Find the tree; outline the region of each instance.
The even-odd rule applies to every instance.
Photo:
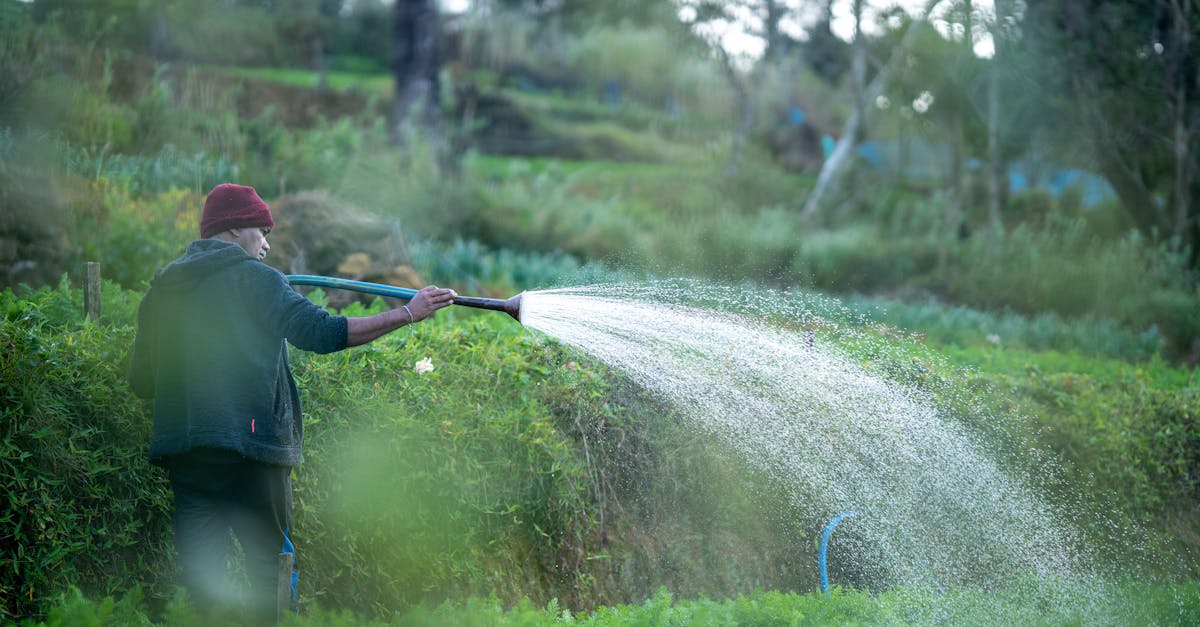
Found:
[[[823,6],[814,25],[807,31],[808,39],[800,44],[804,60],[815,73],[831,85],[837,85],[846,73],[850,63],[847,44],[834,34],[832,28],[832,10],[835,0],[824,0]]]
[[[927,113],[937,127],[944,130],[950,154],[946,182],[949,192],[944,219],[945,233],[962,237],[968,230],[965,213],[969,202],[966,165],[968,158],[979,153],[985,139],[981,135],[986,109],[986,75],[983,64],[975,52],[975,45],[983,32],[984,16],[979,14],[975,0],[951,0],[941,5],[943,9],[939,18],[949,34],[945,38],[927,29],[929,35],[914,49],[913,56],[922,57],[916,65],[921,81],[927,84],[935,98]]]
[[[1012,0],[995,0],[993,19],[989,27],[993,43],[993,57],[988,65],[987,124],[988,180],[988,215],[990,228],[997,232],[1003,228],[1002,209],[1008,186],[1005,175],[1006,163],[1003,157],[1000,140],[1001,130],[1001,114],[1000,87],[1003,64],[1008,58],[1012,38],[1009,19],[1015,14]]]
[[[394,12],[394,52],[395,101],[393,112],[393,124],[394,140],[403,143],[406,130],[411,129],[440,144],[441,136],[440,82],[439,77],[441,66],[439,20],[436,0],[396,0]]]
[[[328,87],[328,60],[329,48],[334,38],[338,18],[344,4],[343,0],[276,0],[265,7],[272,14],[281,37],[296,50],[295,57],[317,73],[319,90]]]
[[[925,26],[925,19],[942,0],[929,0],[920,14],[910,21],[901,40],[892,50],[887,61],[869,83],[865,82],[866,49],[864,36],[861,29],[862,8],[861,0],[856,0],[856,46],[854,54],[856,59],[852,64],[858,64],[856,75],[860,72],[863,78],[856,78],[854,98],[856,104],[836,145],[832,154],[824,163],[818,175],[817,182],[801,210],[802,219],[810,222],[819,212],[827,201],[828,195],[838,183],[850,164],[853,151],[859,142],[873,107],[867,107],[862,103],[873,103],[883,93],[916,37]]]
[[[725,176],[736,175],[748,139],[756,124],[758,110],[768,75],[777,68],[782,58],[786,39],[779,26],[789,10],[783,0],[681,0],[681,20],[697,35],[704,39],[718,62],[735,95],[737,121],[734,130],[730,155],[725,167]],[[763,52],[757,60],[745,51],[733,49],[724,36],[736,25],[746,28],[746,34],[759,39],[763,46]]]
[[[1200,174],[1197,162],[1197,140],[1200,135],[1200,60],[1196,42],[1200,34],[1200,19],[1196,0],[1150,0],[1139,4],[1101,0],[1045,0],[1027,4],[1022,30],[1030,51],[1042,60],[1043,72],[1038,76],[1048,93],[1066,96],[1047,100],[1047,114],[1065,128],[1082,128],[1081,138],[1092,160],[1114,188],[1126,210],[1142,232],[1168,240],[1191,251],[1193,265],[1200,265]]]

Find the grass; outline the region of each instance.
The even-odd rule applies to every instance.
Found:
[[[394,82],[393,76],[386,74],[366,74],[332,70],[325,73],[327,87],[336,90],[356,90],[380,96],[387,96],[391,94]],[[302,87],[315,88],[319,86],[320,74],[314,71],[301,69],[239,67],[232,70],[235,75],[257,80],[262,80]]]
[[[575,613],[562,608],[556,599],[540,607],[526,600],[507,607],[494,598],[473,598],[460,603],[416,607],[381,618],[371,618],[348,611],[329,611],[314,606],[303,615],[285,617],[283,625],[339,627],[357,625],[408,627],[455,625],[466,627],[578,625],[592,627],[669,627],[699,625],[756,626],[785,625],[971,624],[976,625],[1152,624],[1196,624],[1200,619],[1200,582],[1160,586],[1130,583],[1115,586],[1099,599],[1085,590],[1076,591],[1082,596],[1073,598],[1069,589],[1050,606],[1031,602],[1029,590],[1012,589],[993,592],[958,590],[935,592],[899,588],[878,594],[835,588],[828,594],[760,591],[730,599],[677,598],[663,588],[641,603],[598,608],[595,612]],[[135,593],[117,600],[110,597],[93,601],[72,590],[63,596],[46,621],[34,624],[53,627],[78,625],[155,624]],[[189,609],[183,597],[176,597],[164,613],[163,624],[180,625],[223,625],[222,619],[202,618]]]

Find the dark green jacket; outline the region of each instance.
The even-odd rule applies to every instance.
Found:
[[[138,329],[129,377],[134,393],[153,400],[154,422],[149,454],[156,464],[199,447],[229,450],[263,463],[295,466],[301,462],[302,421],[298,392],[291,370],[285,340],[299,348],[325,354],[347,346],[347,319],[333,316],[293,290],[282,273],[251,257],[239,245],[214,239],[194,240],[180,258],[157,271],[139,308]]]

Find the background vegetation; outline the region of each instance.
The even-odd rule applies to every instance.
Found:
[[[890,353],[861,355],[889,378],[957,390],[1013,420],[989,425],[964,406],[954,411],[977,432],[1004,442],[1018,468],[1037,450],[1061,469],[1047,497],[1083,501],[1084,527],[1135,524],[1174,562],[1146,568],[1153,577],[1194,582],[1200,549],[1199,296],[1197,289],[1197,162],[1196,9],[1193,2],[1153,2],[1154,11],[1132,11],[1117,2],[939,2],[927,16],[853,2],[472,2],[464,13],[441,13],[433,121],[397,109],[408,75],[395,76],[394,7],[383,2],[275,1],[0,0],[0,330],[1,619],[122,621],[121,616],[181,617],[170,540],[170,495],[161,472],[145,463],[149,411],[122,382],[136,306],[152,272],[191,241],[205,192],[222,181],[254,185],[279,219],[270,262],[282,269],[410,285],[432,282],[491,297],[558,285],[680,276],[738,284],[766,299],[819,292],[838,295],[822,316],[886,340]],[[411,609],[400,624],[506,621],[535,624],[617,603],[645,604],[589,614],[597,624],[678,624],[707,617],[805,616],[837,623],[933,619],[895,614],[890,595],[793,596],[816,588],[815,534],[792,519],[775,487],[600,364],[528,335],[506,318],[452,312],[413,332],[335,356],[295,356],[311,434],[297,480],[297,519],[306,562],[301,588],[316,621],[334,624]],[[101,261],[105,280],[102,319],[83,320],[78,278],[84,261]],[[1195,598],[1194,583],[1147,590],[1130,615],[1190,622],[1155,599]],[[960,604],[959,622],[1015,616],[974,598]],[[352,314],[388,306],[317,293],[312,298]],[[718,34],[747,27],[753,55]],[[418,375],[412,363],[428,355],[436,370]]]

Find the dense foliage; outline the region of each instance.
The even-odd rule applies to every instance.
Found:
[[[812,551],[796,541],[818,532],[788,523],[784,497],[708,439],[671,419],[670,411],[620,384],[598,366],[530,336],[505,317],[450,315],[377,344],[330,356],[295,355],[309,421],[306,463],[296,472],[297,535],[305,561],[302,592],[323,606],[386,614],[401,605],[491,594],[544,603],[555,597],[572,609],[644,598],[650,585],[665,585],[680,594],[725,595],[764,586],[813,586]],[[9,523],[3,572],[4,610],[9,617],[44,611],[53,594],[71,584],[100,595],[145,585],[156,608],[169,598],[174,581],[169,522],[169,497],[162,472],[147,465],[148,409],[122,382],[138,294],[105,284],[105,316],[98,322],[82,321],[80,292],[64,284],[19,296],[4,292],[2,390],[5,400],[3,480],[9,495],[3,516]],[[1042,486],[1052,497],[1080,501],[1100,545],[1113,542],[1102,528],[1116,521],[1144,524],[1164,550],[1182,557],[1195,552],[1196,461],[1198,399],[1192,375],[1155,361],[1141,365],[978,343],[964,348],[932,347],[872,326],[891,338],[886,353],[861,352],[882,375],[937,391],[963,390],[945,401],[970,423],[980,398],[1007,423],[976,425],[980,432],[1002,435],[1016,472],[1035,462],[1018,451],[1040,449],[1064,466],[1053,485]],[[1176,577],[1180,571],[1150,564],[1147,573]],[[428,357],[435,370],[418,374],[414,363]],[[371,311],[352,304],[349,315]],[[937,319],[925,328],[940,334]]]
[[[809,221],[798,210],[849,107],[834,91],[849,82],[851,55],[871,51],[867,76],[877,77],[913,21],[881,14],[882,35],[855,49],[829,32],[832,2],[807,41],[794,41],[768,22],[781,63],[759,71],[713,61],[707,44],[681,26],[675,3],[660,1],[481,2],[447,26],[446,142],[414,137],[398,150],[390,110],[390,11],[383,3],[321,1],[0,0],[0,288],[0,415],[0,622],[34,616],[51,624],[200,623],[177,594],[167,482],[145,459],[150,414],[123,382],[134,311],[151,273],[193,238],[203,194],[220,181],[253,184],[279,214],[272,258],[283,269],[451,285],[465,293],[504,296],[526,289],[677,274],[740,283],[765,298],[814,289],[845,297],[821,315],[885,341],[854,349],[867,368],[891,380],[929,390],[1020,477],[1053,466],[1044,496],[1074,504],[1080,526],[1115,563],[1125,557],[1113,526],[1138,530],[1145,548],[1180,560],[1136,565],[1140,574],[1195,579],[1200,558],[1200,381],[1200,301],[1194,251],[1197,90],[1182,89],[1193,71],[1194,2],[1152,2],[1155,12],[1125,12],[1116,3],[1049,0],[1027,10],[1030,57],[1014,44],[1016,17],[973,22],[995,37],[997,63],[974,57],[966,41],[924,31],[876,109],[867,137],[887,141],[916,135],[931,146],[891,170],[863,155],[828,209]],[[1071,607],[1031,616],[1020,591],[844,592],[827,597],[751,591],[815,589],[813,529],[791,515],[781,489],[613,373],[498,316],[445,312],[434,321],[362,348],[330,356],[294,356],[309,422],[306,462],[295,474],[303,595],[311,624],[538,624],[563,621],[598,624],[941,622],[1006,624],[1088,622]],[[1035,168],[1090,167],[1109,174],[1121,200],[1088,201],[1079,187],[989,193],[988,173],[966,163],[984,156]],[[1195,584],[1120,585],[1131,604],[1100,611],[1114,622],[1197,623]],[[84,322],[77,276],[84,261],[101,261],[105,281],[102,319]],[[970,31],[978,3],[947,0],[939,19]],[[753,121],[738,169],[727,156],[741,144],[730,118]],[[789,3],[747,1],[719,5],[769,13]],[[1078,34],[1089,42],[1079,54],[1055,55]],[[1090,4],[1107,7],[1095,23],[1081,18]],[[344,311],[362,315],[385,305],[355,303]]]
[[[70,584],[105,593],[126,589],[155,572],[168,572],[170,495],[164,482],[149,466],[143,449],[150,432],[145,412],[122,381],[125,348],[132,343],[132,331],[127,324],[117,328],[80,321],[77,300],[80,295],[63,285],[58,289],[43,288],[32,300],[18,299],[9,291],[0,296],[0,347],[0,398],[3,504],[3,549],[0,553],[0,612],[6,619],[26,615]],[[109,283],[107,309],[126,320],[131,308],[130,297]]]
[[[329,606],[390,613],[400,605],[493,593],[508,601],[558,599],[573,609],[646,596],[650,585],[668,584],[689,594],[720,594],[813,579],[791,550],[760,556],[755,548],[782,536],[787,528],[766,503],[747,498],[716,498],[717,493],[764,494],[771,490],[711,442],[679,425],[668,412],[611,379],[602,369],[535,339],[506,317],[443,314],[437,320],[363,348],[323,357],[297,353],[294,365],[306,409],[306,463],[296,471],[297,540],[304,562],[301,590],[304,596]],[[142,584],[156,605],[171,597],[176,580],[171,542],[169,493],[163,472],[146,463],[150,408],[132,395],[124,380],[138,295],[106,282],[104,317],[98,322],[82,320],[82,294],[64,283],[20,295],[2,292],[0,383],[4,461],[0,474],[7,495],[0,518],[6,521],[0,570],[1,614],[9,619],[42,613],[55,593],[73,584],[93,594],[108,594]],[[429,357],[434,370],[420,373],[414,364]],[[347,314],[366,313],[361,305],[352,305]]]

